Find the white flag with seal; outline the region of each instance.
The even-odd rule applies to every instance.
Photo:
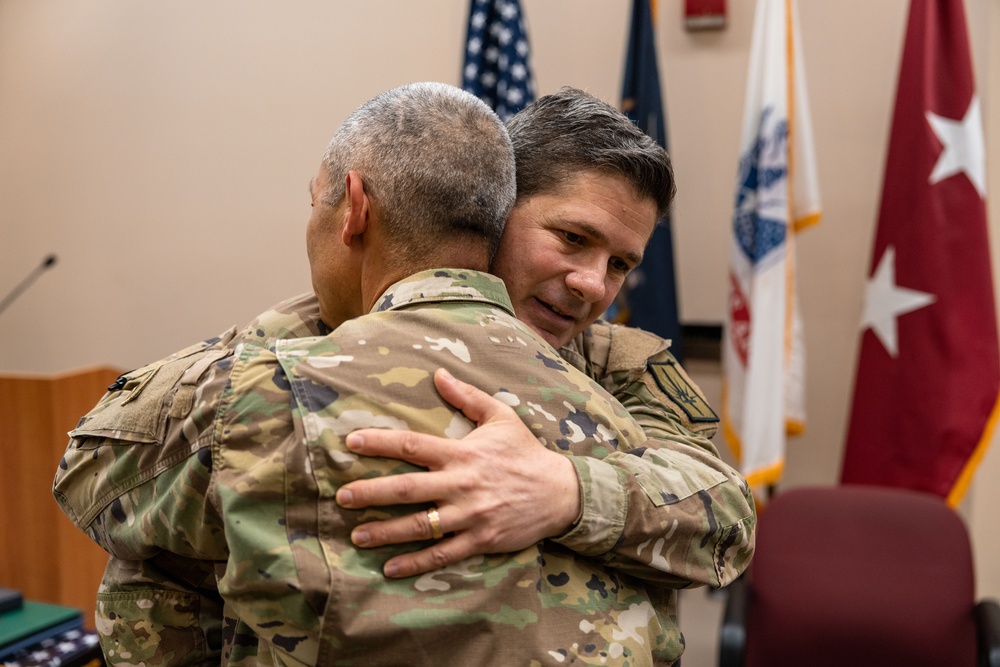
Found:
[[[726,441],[738,459],[740,469],[755,490],[776,485],[783,471],[786,435],[801,432],[805,422],[804,397],[805,365],[801,322],[795,288],[795,234],[820,219],[819,192],[804,73],[794,0],[758,0],[752,41],[734,213],[727,318],[723,342],[723,425]]]

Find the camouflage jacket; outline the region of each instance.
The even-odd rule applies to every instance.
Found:
[[[110,663],[213,664],[219,639],[228,664],[290,664],[352,660],[391,665],[406,650],[404,662],[517,663],[557,664],[571,654],[583,663],[668,664],[681,652],[672,588],[698,583],[722,586],[743,570],[752,550],[753,507],[741,478],[705,450],[706,441],[678,426],[692,412],[674,408],[657,438],[647,440],[618,405],[592,383],[582,380],[521,324],[511,319],[503,287],[472,273],[468,281],[445,279],[443,294],[426,275],[393,287],[383,299],[389,310],[356,320],[324,339],[277,343],[269,348],[245,343],[319,332],[309,298],[283,305],[237,335],[235,331],[124,376],[77,428],[56,479],[56,494],[66,512],[113,556],[99,596],[98,624]],[[522,553],[488,557],[400,583],[373,574],[393,550],[354,551],[345,538],[352,524],[376,514],[343,512],[332,501],[332,490],[348,479],[409,469],[405,464],[344,462],[343,428],[382,423],[453,436],[461,423],[445,405],[402,409],[397,401],[422,368],[425,376],[440,364],[479,386],[505,390],[519,399],[523,418],[539,426],[547,444],[573,455],[583,488],[584,517],[568,534]],[[615,328],[602,346],[586,340],[574,364],[608,371],[600,381],[611,388],[629,389],[634,413],[649,416],[669,389],[692,387],[680,371],[642,391],[615,351]],[[406,354],[404,373],[379,354],[406,339],[422,350]],[[484,336],[484,320],[508,333],[510,349]],[[363,358],[385,372],[356,376],[351,370]],[[463,340],[477,361],[459,363],[454,341]],[[544,373],[560,380],[544,390],[525,380]],[[454,638],[461,632],[460,646],[427,652],[440,638]],[[212,590],[216,581],[225,595],[225,607]],[[212,637],[222,616],[227,620],[220,637]],[[362,599],[344,602],[348,589]],[[369,419],[357,420],[357,403]],[[339,422],[332,430],[314,426]],[[667,364],[670,353],[655,351]]]

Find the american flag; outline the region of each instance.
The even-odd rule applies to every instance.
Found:
[[[530,66],[528,40],[522,11],[518,0],[471,0],[463,74],[463,89],[476,95],[491,107],[504,122],[534,99],[534,88]]]

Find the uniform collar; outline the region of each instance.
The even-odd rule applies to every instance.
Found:
[[[439,268],[418,272],[393,284],[381,295],[370,312],[377,312],[396,309],[422,302],[470,301],[487,303],[503,309],[513,316],[514,311],[503,281],[497,277],[487,273],[467,269]]]

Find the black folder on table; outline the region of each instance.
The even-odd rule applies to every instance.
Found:
[[[23,604],[23,598],[22,593],[18,590],[0,586],[0,613],[20,609]]]

